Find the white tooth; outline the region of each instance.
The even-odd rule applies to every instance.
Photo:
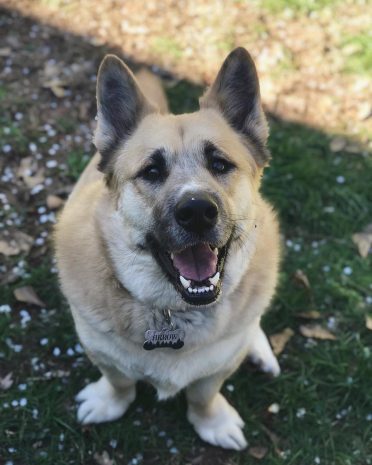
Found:
[[[215,255],[218,256],[218,248],[216,248],[212,250]]]
[[[193,294],[194,293],[197,293],[198,292],[196,288],[192,289]]]
[[[203,292],[202,288],[198,288],[197,291],[198,293],[202,293]]]
[[[174,255],[172,252],[170,255],[171,260],[173,261],[174,257]]]
[[[181,275],[180,274],[180,279],[181,283],[185,289],[189,288],[191,283],[191,282],[192,281],[188,280]]]
[[[193,291],[191,287],[189,287],[188,290],[189,294],[190,293]]]
[[[205,287],[203,288],[205,292],[208,292],[209,291],[209,287]]]
[[[213,291],[214,287],[212,284],[209,288],[210,291]]]
[[[217,272],[213,277],[209,278],[210,283],[214,285],[215,286],[216,286],[220,278],[220,272]]]

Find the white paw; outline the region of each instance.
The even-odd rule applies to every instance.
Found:
[[[115,420],[123,415],[135,397],[135,385],[122,393],[114,389],[106,378],[103,376],[96,382],[91,383],[81,390],[75,399],[80,404],[78,408],[77,417],[79,422],[84,424],[105,422]]]
[[[244,423],[238,413],[226,400],[219,392],[213,402],[210,413],[206,416],[201,416],[190,404],[188,411],[188,419],[193,425],[199,436],[205,441],[213,445],[222,447],[227,449],[242,450],[247,446],[247,442],[242,431]]]
[[[274,376],[275,377],[279,375],[281,370],[277,359],[273,352],[265,334],[259,327],[258,330],[253,341],[249,356],[253,363],[259,366],[261,370]]]

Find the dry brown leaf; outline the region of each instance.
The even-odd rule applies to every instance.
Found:
[[[249,455],[259,460],[263,459],[266,455],[268,451],[268,448],[263,446],[253,446],[255,447],[250,447],[248,450]]]
[[[299,328],[300,332],[304,337],[311,338],[326,340],[336,340],[336,336],[329,331],[318,324],[310,324],[308,325],[301,325]]]
[[[43,87],[45,88],[49,88],[57,98],[61,98],[65,96],[65,91],[64,87],[66,84],[66,82],[56,78],[53,79],[49,80],[43,82]]]
[[[285,346],[293,335],[294,335],[294,331],[290,328],[285,328],[284,330],[279,333],[274,334],[269,337],[271,345],[272,345],[273,351],[275,355],[278,355],[284,350]]]
[[[303,287],[307,289],[310,289],[311,287],[308,279],[306,275],[302,270],[298,269],[294,274],[293,277],[296,283]]]
[[[44,302],[38,297],[35,291],[32,286],[23,286],[25,287],[20,287],[15,289],[13,293],[15,297],[18,301],[36,305],[41,307],[45,307],[46,306]]]
[[[333,152],[338,152],[344,149],[346,145],[346,141],[345,139],[340,137],[333,138],[330,144],[330,150]]]
[[[301,312],[297,314],[295,315],[297,316],[306,319],[317,319],[321,318],[321,314],[317,311],[313,310],[311,311],[305,312]]]
[[[94,458],[98,465],[113,465],[114,461],[112,459],[111,460],[107,451],[103,451],[102,454],[101,454],[97,452],[94,454]]]
[[[6,375],[6,376],[2,378],[0,376],[0,389],[2,390],[6,390],[10,388],[13,384],[14,380],[12,378],[12,372],[11,372]]]
[[[20,231],[14,231],[11,236],[7,236],[3,237],[0,241],[0,254],[8,256],[18,255],[22,252],[28,253],[34,241],[32,237]]]
[[[52,210],[57,209],[61,206],[63,205],[64,201],[63,199],[55,195],[48,195],[46,201],[48,208]]]
[[[372,316],[366,315],[365,320],[366,328],[370,330],[372,330]]]
[[[0,50],[0,57],[8,57],[11,53],[12,51],[10,47],[1,47]]]
[[[21,161],[17,171],[17,176],[23,180],[27,187],[31,189],[37,185],[43,183],[44,179],[44,169],[42,168],[39,169],[36,160],[32,157],[26,157],[21,159]]]
[[[362,232],[356,233],[352,235],[352,239],[354,243],[358,248],[359,253],[363,258],[367,257],[372,246],[372,224],[369,224]]]

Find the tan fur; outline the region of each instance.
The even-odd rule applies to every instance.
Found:
[[[134,396],[134,386],[137,380],[144,380],[154,384],[160,398],[166,398],[186,387],[189,404],[188,417],[204,440],[223,447],[241,449],[247,444],[241,431],[243,423],[238,414],[218,392],[223,382],[239,365],[249,353],[268,371],[278,375],[279,368],[259,324],[261,316],[269,304],[275,288],[279,258],[279,237],[278,226],[272,207],[262,199],[258,191],[262,171],[247,154],[247,149],[236,133],[224,120],[216,109],[206,108],[196,113],[177,116],[166,114],[165,98],[152,78],[142,73],[141,82],[148,84],[143,93],[161,108],[161,112],[145,116],[130,139],[118,149],[113,172],[114,188],[106,186],[103,175],[96,168],[100,155],[95,155],[76,185],[59,219],[56,229],[56,253],[62,289],[70,304],[79,336],[88,354],[104,375],[98,383],[90,385],[79,394],[81,403],[79,418],[82,422],[108,421],[123,414]],[[136,251],[135,245],[144,229],[153,227],[152,209],[155,201],[196,185],[206,186],[221,194],[237,218],[243,210],[246,218],[237,221],[244,232],[242,243],[233,244],[226,264],[222,295],[218,302],[206,308],[195,308],[185,303],[164,276],[154,260]],[[154,308],[154,304],[158,308],[172,308],[174,324],[186,331],[185,346],[180,350],[163,349],[147,352],[142,349],[145,331],[163,315]],[[166,189],[155,194],[139,183],[129,181],[153,148],[161,145],[167,149],[167,156],[173,167]],[[198,168],[199,142],[205,139],[210,140],[227,153],[239,168],[228,185],[221,185]]]

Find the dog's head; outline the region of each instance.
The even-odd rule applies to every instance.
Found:
[[[207,305],[216,301],[223,287],[225,266],[234,247],[238,249],[255,225],[255,199],[263,167],[267,163],[269,156],[265,145],[268,133],[267,125],[261,105],[258,79],[254,63],[245,49],[238,48],[227,57],[214,83],[200,101],[200,110],[191,114],[162,116],[142,92],[134,76],[122,61],[113,56],[106,57],[100,67],[97,86],[98,120],[95,142],[101,156],[100,168],[104,173],[118,212],[123,220],[123,235],[130,235],[131,246],[152,259],[151,268],[143,272],[159,276],[171,283],[173,302],[181,297],[188,305]]]

